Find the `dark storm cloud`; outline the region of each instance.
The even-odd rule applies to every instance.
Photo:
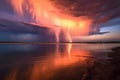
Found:
[[[119,24],[119,22],[120,20],[117,20],[116,18],[120,17],[120,0],[51,0],[51,1],[54,5],[57,8],[62,12],[60,13],[70,14],[75,17],[86,16],[94,20],[93,24],[91,28],[91,33],[90,31],[89,35],[101,34],[105,34],[107,32],[103,33],[100,33],[100,28],[103,27],[112,25]],[[13,13],[13,10],[9,2],[9,0],[0,0],[0,12]],[[115,18],[116,20],[114,20]]]
[[[13,12],[13,10],[9,2],[9,0],[0,0],[0,12],[14,13]]]
[[[85,16],[87,16],[94,19],[95,20],[94,23],[103,23],[113,18],[120,17],[120,0],[51,0],[51,1],[55,6],[56,7],[60,9],[62,13],[69,14],[70,14],[76,17]],[[0,11],[13,12],[13,10],[9,2],[9,0],[0,0]]]
[[[120,24],[120,20],[112,21],[111,21],[112,19],[120,17],[120,0],[52,0],[56,7],[60,9],[62,13],[69,14],[70,14],[75,17],[86,16],[94,20],[94,21],[91,28],[91,33],[90,31],[89,35],[101,34],[99,35],[104,34],[108,32],[102,33],[100,32],[100,28],[104,26],[104,27],[107,26],[118,24]],[[112,22],[109,22],[110,21]]]
[[[59,9],[60,9],[61,12],[66,14],[70,14],[76,17],[85,16],[86,16],[93,19],[94,21],[93,25],[94,24],[97,24],[104,23],[111,19],[118,17],[120,17],[120,0],[51,0],[51,1],[55,6],[56,7]],[[9,2],[9,0],[0,0],[0,11],[2,11],[9,12],[9,13],[13,12],[13,10]]]
[[[61,0],[52,0],[56,7],[61,8],[61,10],[62,12],[70,14],[77,17],[82,16],[87,16],[95,19],[96,20],[98,19],[96,18],[103,20],[101,21],[105,21],[114,17],[116,17],[120,16],[120,0],[114,0],[116,1],[112,0],[63,0],[65,1]]]
[[[89,35],[101,35],[106,34],[111,32],[90,32]]]
[[[0,41],[19,41],[17,42],[22,41],[20,42],[28,41],[33,42],[31,41],[35,42],[33,41],[38,42],[36,41],[45,42],[56,42],[56,39],[54,33],[48,33],[52,30],[49,28],[48,28],[41,26],[30,24],[24,22],[20,22],[11,20],[4,19],[0,19]],[[62,40],[65,41],[65,39]]]
[[[19,21],[15,20],[4,19],[0,19],[0,41],[4,42],[6,41],[10,42],[8,41],[26,42],[26,41],[29,42],[56,42],[56,37],[54,33],[55,32],[50,32],[53,30],[50,28],[48,28],[44,26],[41,26],[29,23]],[[63,42],[67,41],[63,32],[61,30],[60,32],[60,36],[59,34],[60,40],[62,42]]]

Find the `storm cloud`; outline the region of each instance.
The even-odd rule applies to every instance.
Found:
[[[92,35],[100,33],[101,35],[100,31],[99,33],[101,27],[105,27],[111,25],[115,25],[117,24],[115,23],[120,24],[120,20],[119,20],[115,18],[119,18],[120,16],[120,0],[114,0],[116,1],[112,0],[63,0],[65,1],[61,0],[50,0],[53,2],[54,6],[60,9],[61,13],[67,14],[71,14],[72,16],[77,17],[86,16],[93,19],[93,21],[94,19],[93,24],[91,28],[91,32],[88,34],[91,34],[89,35],[94,34]],[[106,33],[108,32],[104,32],[104,34]],[[116,19],[116,21],[113,20]],[[107,25],[106,23],[107,21]]]
[[[88,16],[95,19],[95,22],[98,18],[100,20],[98,21],[102,20],[101,22],[103,22],[112,18],[114,18],[120,16],[120,0],[114,0],[116,1],[112,0],[63,0],[65,1],[61,0],[50,0],[56,5],[54,6],[61,9],[61,12],[65,13],[70,14],[77,17],[84,16]]]
[[[59,9],[60,13],[66,14],[70,15],[74,17],[80,17],[87,16],[87,17],[92,19],[93,21],[92,26],[91,24],[91,29],[88,35],[95,35],[97,34],[101,35],[109,33],[110,32],[100,32],[101,28],[104,27],[115,25],[120,25],[120,0],[50,0],[53,5],[58,9]],[[8,18],[6,19],[12,18],[10,17],[5,15],[6,14],[11,16],[12,15],[16,15],[16,14],[13,9],[9,2],[11,0],[0,0],[0,18]],[[13,17],[15,19],[21,18],[19,16],[17,17]],[[13,31],[15,31],[14,29]],[[20,31],[22,31],[21,29]],[[18,30],[17,32],[19,32]],[[41,1],[42,3],[42,0]],[[3,15],[4,14],[4,17]]]
[[[120,0],[114,0],[116,1],[112,0],[63,0],[65,1],[61,0],[50,0],[53,5],[60,10],[60,12],[65,14],[69,14],[75,17],[86,16],[93,19],[94,20],[93,24],[97,24],[98,25],[106,22],[114,18],[120,17]],[[13,10],[9,2],[11,0],[0,0],[0,11],[11,13],[13,13]]]

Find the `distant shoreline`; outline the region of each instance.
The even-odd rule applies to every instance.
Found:
[[[94,44],[105,43],[109,43],[107,44],[112,43],[120,43],[120,42],[59,42],[60,43],[54,42],[0,42],[0,44],[66,44],[67,43],[72,44],[73,43],[73,44],[86,43]]]

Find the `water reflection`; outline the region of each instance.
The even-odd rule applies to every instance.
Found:
[[[0,76],[1,78],[1,80],[97,80],[95,79],[99,80],[99,79],[103,80],[108,80],[110,74],[102,74],[104,73],[100,71],[102,70],[106,70],[109,65],[112,66],[114,66],[110,64],[110,60],[112,60],[112,57],[109,56],[109,52],[110,53],[114,52],[111,50],[112,48],[120,46],[119,44],[11,44],[13,45],[9,44],[4,45],[0,45],[0,47],[4,46],[4,49],[8,49],[6,50],[0,50],[2,52],[0,55],[1,55],[0,60],[1,58],[0,67],[0,74],[4,75],[2,76]],[[110,72],[109,70],[106,72]],[[98,76],[93,76],[96,75]]]

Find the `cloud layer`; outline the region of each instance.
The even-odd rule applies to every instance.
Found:
[[[115,25],[120,25],[120,0],[114,0],[116,1],[112,0],[50,0],[52,4],[53,4],[55,8],[59,9],[59,12],[66,15],[70,15],[76,18],[78,17],[82,17],[87,16],[89,18],[93,19],[93,23],[92,23],[90,31],[88,35],[101,35],[109,33],[110,32],[101,32],[101,28],[104,27]],[[0,18],[10,19],[10,21],[12,16],[9,15],[16,15],[12,18],[13,20],[17,19],[25,21],[26,21],[26,19],[22,18],[20,19],[20,16],[19,16],[15,14],[12,7],[9,2],[11,0],[0,0]],[[28,30],[31,29],[33,28],[25,28],[23,27],[20,31],[20,27],[19,30],[12,26],[16,25],[19,26],[23,25],[22,26],[24,25],[22,24],[14,23],[12,24],[11,22],[10,26],[11,24],[11,29],[9,28],[1,27],[1,32],[4,31],[17,33],[21,32],[19,33],[31,33],[33,34],[37,32],[35,31]],[[0,26],[6,26],[6,24],[3,24],[3,19],[0,23]],[[28,22],[30,19],[29,20],[27,16],[27,20]],[[43,1],[41,0],[40,0],[41,2]],[[8,26],[9,25],[8,23],[7,27]]]
[[[100,28],[103,27],[111,25],[115,25],[116,23],[116,22],[120,24],[119,21],[115,20],[117,21],[111,21],[111,23],[107,24],[104,23],[109,22],[109,20],[113,20],[112,19],[120,17],[120,0],[114,0],[116,1],[112,0],[63,0],[65,1],[61,0],[52,0],[53,3],[55,7],[59,8],[61,13],[67,14],[71,14],[73,16],[77,17],[86,16],[93,19],[94,20],[93,23],[90,34],[91,36],[91,32],[93,34],[97,33],[96,34],[100,33],[101,35],[100,30]]]

